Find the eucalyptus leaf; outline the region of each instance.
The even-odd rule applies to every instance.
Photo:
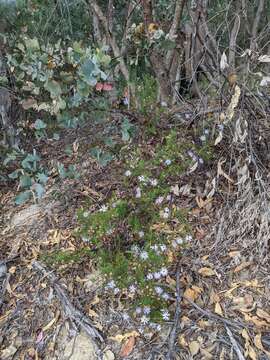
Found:
[[[28,188],[28,189],[30,188],[32,184],[32,180],[30,176],[28,175],[23,175],[21,176],[20,177],[20,187],[23,188]]]
[[[44,86],[46,90],[50,92],[51,98],[55,98],[61,95],[62,94],[62,90],[60,85],[57,81],[53,80],[48,80],[46,84]]]
[[[15,203],[16,205],[20,205],[24,203],[32,197],[32,192],[28,190],[29,191],[25,191],[18,194],[15,198]]]
[[[45,129],[47,127],[46,123],[44,123],[41,119],[37,119],[34,124],[34,128],[37,130]]]
[[[41,184],[37,183],[36,183],[34,184],[33,184],[32,188],[33,188],[39,200],[42,197],[45,191],[45,189]]]

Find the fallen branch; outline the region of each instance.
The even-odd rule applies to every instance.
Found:
[[[245,360],[245,359],[242,353],[240,348],[239,348],[238,344],[233,336],[232,332],[231,331],[228,326],[225,326],[225,328],[232,344],[234,351],[235,349],[235,353],[236,353],[239,360]]]
[[[181,305],[182,295],[180,285],[180,270],[178,265],[176,276],[176,291],[177,295],[176,300],[176,307],[174,319],[174,323],[170,333],[169,340],[169,349],[167,357],[167,360],[171,360],[173,357],[175,342],[177,334],[177,330],[179,323],[181,309]]]
[[[37,270],[43,274],[50,282],[52,286],[64,309],[64,311],[67,317],[76,324],[80,326],[92,339],[97,339],[102,342],[104,341],[102,336],[100,334],[94,327],[90,320],[81,312],[75,308],[68,298],[68,297],[64,290],[57,282],[56,276],[46,270],[46,269],[41,263],[37,261],[33,261],[32,266],[35,270]]]

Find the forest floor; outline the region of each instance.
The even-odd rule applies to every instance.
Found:
[[[240,245],[220,247],[217,241],[221,210],[225,200],[218,194],[208,198],[204,195],[211,190],[211,176],[217,170],[217,160],[212,160],[179,177],[178,183],[172,183],[176,202],[186,209],[194,236],[191,244],[182,251],[178,267],[173,267],[169,275],[170,286],[178,289],[177,298],[172,304],[172,309],[177,309],[175,319],[163,325],[160,332],[140,333],[134,324],[123,319],[123,307],[119,298],[107,298],[102,291],[103,277],[97,270],[93,261],[84,250],[85,244],[73,235],[77,225],[76,211],[90,201],[94,209],[103,205],[112,191],[122,191],[125,162],[120,156],[105,167],[100,166],[84,149],[94,136],[90,129],[88,134],[68,134],[56,144],[42,145],[42,152],[49,162],[56,159],[67,165],[75,162],[81,175],[79,179],[50,180],[45,197],[38,204],[26,204],[14,208],[14,196],[16,189],[4,189],[1,199],[0,278],[0,360],[11,359],[70,359],[74,360],[153,359],[270,359],[270,294],[268,269],[244,252]],[[145,138],[142,129],[134,141],[126,145],[126,149],[138,147],[151,154],[151,149],[158,142],[162,145],[166,133],[172,129],[172,123],[167,126],[157,131],[159,135]],[[183,131],[190,141],[194,140],[193,129]],[[68,145],[74,150],[67,156],[62,150]],[[229,184],[225,176],[220,186],[227,189]],[[176,275],[176,269],[180,273],[179,284]]]

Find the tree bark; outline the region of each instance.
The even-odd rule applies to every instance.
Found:
[[[165,63],[160,54],[158,50],[153,46],[150,49],[150,62],[153,68],[156,77],[159,84],[159,88],[160,98],[161,103],[168,105],[173,101],[172,93],[172,88],[169,75],[165,65]],[[148,30],[151,23],[154,23],[153,17],[152,4],[152,0],[142,0],[143,14],[144,20],[145,34],[150,42],[150,35]]]

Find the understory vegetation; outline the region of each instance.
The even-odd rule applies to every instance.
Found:
[[[72,211],[72,238],[76,244],[63,249],[55,242],[50,250],[42,248],[35,257],[54,269],[86,262],[102,275],[102,285],[98,292],[105,298],[120,302],[124,320],[132,323],[140,333],[161,332],[163,325],[175,321],[180,296],[176,276],[182,257],[192,256],[194,249],[204,237],[214,238],[213,261],[220,262],[219,252],[240,249],[247,263],[257,261],[269,272],[269,149],[270,69],[270,4],[268,0],[219,1],[203,0],[156,1],[28,0],[0,1],[0,185],[3,196],[12,193],[13,205],[22,208],[49,200],[67,202],[69,193],[77,190],[79,199]],[[203,208],[207,215],[203,229],[193,221]],[[213,275],[207,266],[200,273]],[[108,173],[115,180],[106,183]],[[246,345],[246,358],[252,358]],[[99,174],[91,178],[92,168]],[[205,229],[213,221],[211,230]],[[264,345],[260,350],[266,354]]]

